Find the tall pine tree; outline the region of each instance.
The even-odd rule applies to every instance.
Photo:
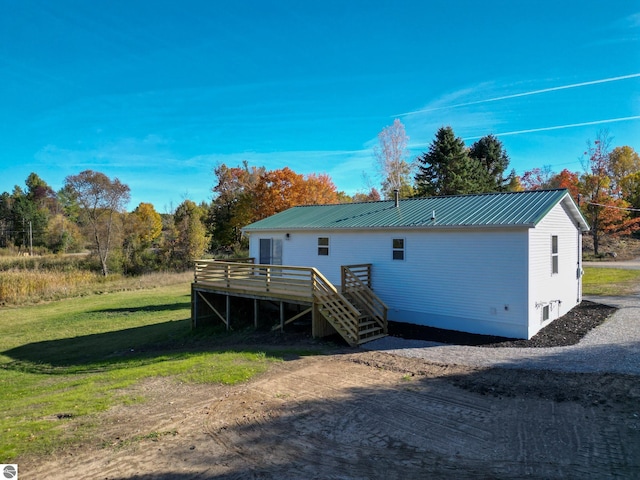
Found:
[[[428,151],[418,158],[418,172],[415,177],[415,184],[416,196],[430,196],[460,194],[487,192],[489,181],[486,171],[476,159],[470,157],[462,139],[456,136],[452,128],[448,126],[439,129],[434,140],[431,144]]]
[[[509,189],[510,178],[505,178],[504,173],[507,169],[509,165],[509,158],[500,140],[491,134],[476,141],[470,148],[469,153],[470,157],[480,163],[487,174],[487,183],[485,192],[496,192],[505,191]]]

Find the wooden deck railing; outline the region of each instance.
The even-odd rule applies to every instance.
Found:
[[[315,268],[242,263],[222,262],[211,260],[200,260],[195,263],[194,284],[211,287],[226,292],[258,297],[268,297],[309,302],[317,305],[321,314],[343,337],[351,345],[357,345],[364,342],[360,321],[363,314],[340,291]],[[384,325],[377,319],[386,334],[386,313],[384,314]],[[377,311],[378,307],[367,307],[372,311]]]
[[[310,268],[243,263],[221,262],[210,260],[196,261],[194,283],[214,286],[231,292],[277,294],[287,297],[298,297],[308,300],[313,299],[313,289],[312,284],[313,273]]]

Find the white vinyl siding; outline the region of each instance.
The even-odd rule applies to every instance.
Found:
[[[531,336],[547,323],[565,314],[581,301],[579,272],[581,251],[580,241],[581,235],[561,203],[554,207],[536,227],[530,230],[529,238],[530,246],[530,254],[529,265],[530,272],[529,287],[529,335]],[[557,256],[553,252],[553,237],[557,237]],[[554,257],[557,262],[554,266]],[[544,318],[548,313],[548,319]]]
[[[486,228],[363,230],[292,231],[290,238],[283,244],[282,263],[286,265],[315,267],[338,288],[341,280],[340,267],[345,265],[372,263],[372,288],[389,307],[389,319],[477,333],[529,338],[548,322],[566,313],[578,303],[580,298],[580,233],[560,202],[533,228]],[[250,236],[250,256],[257,256],[259,237],[277,237],[276,232],[263,232]],[[558,274],[552,274],[552,236],[558,236]],[[403,239],[404,261],[393,260],[394,239]],[[318,255],[319,238],[330,238],[330,255]],[[548,312],[549,320],[542,320]]]
[[[318,232],[295,232],[284,245],[283,260],[284,265],[314,266],[336,286],[340,285],[340,267],[344,265],[372,263],[373,289],[389,307],[389,319],[481,333],[501,334],[508,336],[526,335],[526,276],[527,270],[526,251],[527,229],[454,229],[433,231],[330,231],[325,235],[330,238],[331,256],[317,256]],[[405,247],[411,244],[411,260],[396,261],[389,251],[393,246],[393,239],[403,238]],[[427,318],[434,321],[428,324]]]

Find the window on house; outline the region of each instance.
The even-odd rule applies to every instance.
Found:
[[[551,237],[552,241],[551,250],[552,272],[552,274],[557,274],[559,271],[559,265],[558,242],[558,236],[555,235]]]
[[[329,254],[329,238],[327,237],[318,237],[318,255],[324,256],[328,256]]]
[[[542,320],[545,321],[549,320],[550,314],[550,309],[549,305],[545,305],[544,307],[543,305],[542,316]]]
[[[392,239],[392,256],[393,260],[404,260],[405,256],[405,244],[404,239]]]
[[[282,265],[282,239],[261,238],[259,241],[259,263],[263,264]]]

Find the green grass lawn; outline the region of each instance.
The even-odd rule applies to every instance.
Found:
[[[187,282],[145,290],[133,290],[72,298],[33,306],[0,308],[0,461],[9,462],[24,454],[52,452],[67,445],[91,440],[97,424],[97,415],[115,405],[141,403],[145,399],[132,394],[126,388],[151,377],[165,377],[177,382],[233,384],[247,380],[281,360],[283,355],[317,353],[302,351],[265,352],[252,349],[223,349],[229,337],[222,329],[191,332],[190,326],[190,290]],[[640,271],[605,268],[586,268],[583,283],[583,293],[594,295],[621,294],[637,291],[640,280]],[[71,421],[74,428],[67,428]]]
[[[81,442],[91,437],[94,416],[116,404],[129,404],[145,400],[128,394],[125,388],[150,377],[164,376],[183,382],[236,384],[266,370],[271,363],[279,361],[278,355],[255,351],[221,351],[226,334],[221,331],[192,332],[190,328],[190,291],[187,283],[147,290],[131,291],[69,299],[35,306],[0,309],[0,455],[0,459],[6,463],[25,453],[48,453],[66,444]],[[72,419],[75,425],[72,434],[63,425]]]
[[[586,267],[583,279],[583,294],[590,295],[627,295],[635,293],[640,290],[640,270],[631,270],[611,268],[590,267]]]

